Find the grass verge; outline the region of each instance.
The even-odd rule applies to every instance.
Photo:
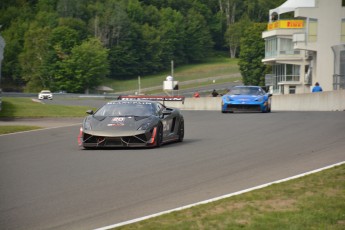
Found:
[[[168,214],[129,225],[123,226],[115,229],[129,230],[130,229],[163,229],[167,230],[180,229],[230,229],[234,230],[241,229],[259,230],[263,229],[327,229],[338,230],[345,229],[345,165],[341,165],[333,168],[297,179],[274,185],[261,189],[215,202]]]
[[[2,126],[1,124],[0,129],[0,135],[5,134],[20,132],[34,130],[40,129],[43,127],[35,126],[18,125],[10,125]]]
[[[28,118],[37,117],[35,118],[44,117],[81,117],[85,116],[85,111],[90,108],[83,106],[74,106],[52,105],[44,104],[34,101],[30,98],[20,98],[2,97],[2,109],[0,112],[0,117],[15,118],[20,118],[24,117]]]

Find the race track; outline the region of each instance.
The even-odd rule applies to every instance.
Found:
[[[222,114],[218,111],[183,111],[185,118],[186,133],[184,142],[171,144],[154,149],[80,150],[77,145],[78,125],[0,136],[0,229],[16,230],[43,229],[91,229],[109,225],[200,201],[288,177],[345,160],[345,112],[273,112],[268,114],[248,113]]]

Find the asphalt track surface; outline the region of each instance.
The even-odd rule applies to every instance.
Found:
[[[79,125],[72,121],[70,126],[0,136],[0,229],[91,229],[109,225],[190,204],[292,176],[339,162],[345,161],[345,112],[288,112],[223,114],[218,111],[184,111],[186,133],[184,142],[165,145],[156,149],[136,149],[80,150],[77,145]]]

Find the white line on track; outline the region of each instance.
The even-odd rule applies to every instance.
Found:
[[[290,177],[283,179],[260,185],[255,187],[250,188],[236,192],[217,197],[199,202],[192,204],[180,207],[149,215],[142,217],[111,225],[95,229],[96,230],[107,230],[118,227],[134,223],[151,218],[170,213],[176,211],[178,211],[190,208],[198,205],[205,204],[223,199],[248,192],[266,187],[271,185],[288,181],[294,179],[298,178],[315,173],[331,168],[344,164],[345,164],[345,161],[337,163],[321,168],[307,172]]]

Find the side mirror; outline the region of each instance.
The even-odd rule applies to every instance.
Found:
[[[268,94],[268,97],[272,97],[272,94]]]
[[[172,112],[172,110],[171,110],[166,109],[162,111],[163,116],[168,115],[170,115]]]
[[[94,113],[94,111],[92,110],[87,110],[86,113],[90,115],[93,115]]]

